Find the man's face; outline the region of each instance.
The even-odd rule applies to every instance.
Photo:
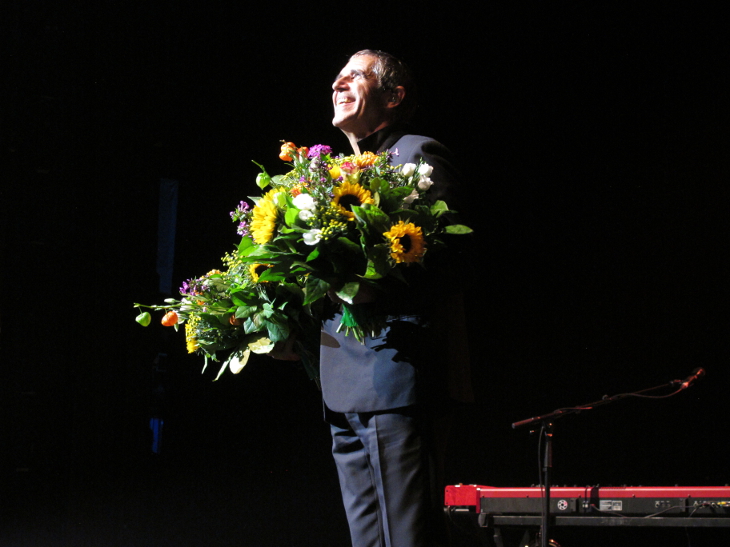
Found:
[[[332,84],[334,112],[333,125],[346,133],[354,134],[358,139],[362,139],[388,124],[389,114],[387,107],[387,93],[378,89],[377,78],[372,69],[377,58],[367,55],[362,55],[351,58]]]

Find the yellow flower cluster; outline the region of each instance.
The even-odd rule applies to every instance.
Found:
[[[222,263],[225,265],[228,270],[236,269],[238,267],[243,263],[242,259],[237,254],[233,254],[227,253],[221,258]]]
[[[196,327],[199,322],[199,318],[197,316],[191,315],[185,325],[186,341],[186,345],[188,353],[193,353],[199,349],[199,346],[196,334]]]
[[[321,220],[322,224],[321,233],[321,239],[327,240],[340,234],[346,230],[347,226],[347,217],[342,213],[341,208],[331,204],[322,214]]]

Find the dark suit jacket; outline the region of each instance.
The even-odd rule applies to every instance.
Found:
[[[433,286],[435,272],[414,265],[409,273],[413,283],[406,286],[394,280],[392,294],[385,297],[391,319],[388,328],[377,339],[367,338],[364,345],[354,338],[335,332],[339,322],[339,315],[324,324],[321,338],[320,365],[323,399],[328,408],[337,412],[374,412],[404,407],[445,397],[465,401],[472,399],[468,368],[468,349],[461,293],[447,290],[449,283],[445,283],[436,290]],[[433,139],[408,133],[397,128],[387,128],[359,142],[360,150],[378,152],[389,150],[394,153],[391,164],[417,163],[420,158],[435,168],[432,175],[434,183],[429,194],[433,199],[444,199],[449,205],[458,200],[458,175],[451,161],[449,150]]]

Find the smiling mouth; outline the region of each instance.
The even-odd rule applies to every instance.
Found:
[[[344,97],[337,99],[337,105],[338,105],[353,103],[355,99]]]

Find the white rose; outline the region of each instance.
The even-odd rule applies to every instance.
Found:
[[[416,165],[412,163],[405,163],[401,168],[401,174],[406,177],[410,177],[415,171],[416,167]]]
[[[316,208],[316,204],[313,197],[309,194],[301,193],[293,198],[293,202],[294,206],[302,211],[306,210],[310,211]]]
[[[321,229],[313,229],[303,234],[303,239],[306,245],[316,245],[321,239]]]
[[[433,168],[433,167],[425,163],[420,166],[418,170],[420,175],[427,177],[428,177],[432,174]]]
[[[418,188],[423,191],[427,190],[433,185],[433,181],[427,176],[421,176],[418,183]]]
[[[306,210],[301,210],[298,215],[299,219],[306,222],[315,216],[313,212],[310,210],[304,209]]]
[[[405,207],[411,204],[414,200],[418,198],[419,196],[418,192],[414,189],[409,195],[404,198],[404,207]]]

